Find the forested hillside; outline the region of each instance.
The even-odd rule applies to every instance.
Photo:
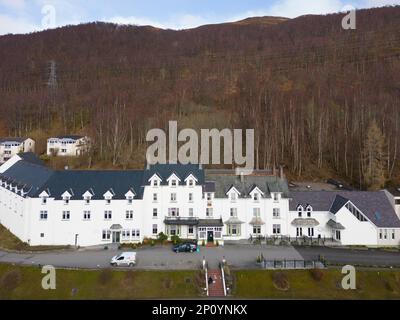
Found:
[[[112,24],[98,23],[67,27],[26,35],[9,35],[0,37],[0,135],[30,135],[39,140],[39,152],[43,151],[45,139],[49,134],[87,133],[95,140],[90,163],[93,167],[98,163],[112,167],[142,165],[146,145],[144,141],[147,130],[156,127],[166,128],[169,120],[177,120],[180,128],[254,128],[256,132],[257,167],[262,168],[283,163],[294,176],[323,176],[325,172],[346,177],[348,181],[368,187],[374,184],[373,178],[389,182],[399,177],[400,73],[400,7],[357,11],[357,30],[342,30],[342,14],[322,16],[305,16],[290,20],[279,18],[258,18],[230,24],[212,25],[184,31],[163,30],[150,27],[118,26]],[[372,163],[379,163],[382,172],[374,172]]]

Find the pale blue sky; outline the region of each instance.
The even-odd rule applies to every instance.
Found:
[[[46,29],[50,27],[96,21],[101,21],[140,25],[151,25],[164,28],[179,29],[191,28],[206,24],[240,20],[247,17],[268,15],[275,16],[283,16],[292,18],[304,14],[321,14],[341,11],[347,5],[351,5],[357,8],[364,8],[388,5],[400,5],[400,0],[149,0],[143,1],[137,0],[0,0],[0,34],[15,33],[24,33]],[[45,19],[48,13],[53,12],[52,7],[55,13],[54,19]]]

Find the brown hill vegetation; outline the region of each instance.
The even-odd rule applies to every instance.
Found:
[[[367,159],[363,156],[368,127],[374,120],[383,134],[386,155],[384,168],[386,180],[393,180],[399,171],[400,45],[400,6],[357,11],[357,30],[343,30],[341,26],[342,14],[322,16],[305,16],[290,20],[265,18],[248,19],[241,22],[207,26],[183,31],[163,30],[150,27],[121,26],[99,23],[72,26],[26,35],[9,35],[0,37],[0,130],[13,135],[32,135],[41,141],[39,145],[44,147],[44,138],[50,134],[87,132],[96,141],[91,163],[128,166],[143,161],[145,146],[145,135],[148,129],[167,126],[169,120],[178,120],[179,127],[206,128],[254,128],[256,132],[257,167],[261,168],[284,163],[293,175],[315,177],[326,172],[346,177],[353,182],[362,184]],[[116,133],[121,144],[114,145]]]

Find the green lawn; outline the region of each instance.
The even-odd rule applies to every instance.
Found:
[[[43,275],[38,267],[23,267],[0,264],[0,299],[118,299],[161,298],[188,298],[199,297],[201,293],[202,277],[200,277],[200,272],[190,271],[113,271],[108,270],[104,271],[89,271],[57,270],[56,277],[56,290],[43,290],[41,286]]]
[[[3,226],[0,223],[0,249],[12,250],[19,251],[42,251],[55,250],[66,249],[70,247],[68,246],[29,246],[28,244],[24,243],[15,236]]]
[[[274,285],[272,279],[274,271],[263,270],[249,271],[238,271],[234,272],[236,281],[234,291],[235,297],[240,298],[259,298],[282,299],[400,299],[400,271],[391,271],[361,270],[357,271],[357,290],[350,290],[346,291],[341,288],[341,282],[344,276],[341,274],[341,270],[333,269],[323,270],[324,273],[323,278],[319,281],[314,280],[309,270],[284,271],[290,286],[289,291],[279,291]]]

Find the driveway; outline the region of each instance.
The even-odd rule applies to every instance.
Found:
[[[302,259],[299,253],[292,247],[274,247],[246,245],[225,245],[227,246],[212,248],[200,247],[200,252],[192,253],[173,253],[170,246],[162,247],[147,247],[137,249],[137,264],[136,268],[140,269],[179,270],[200,268],[204,256],[210,267],[217,267],[224,257],[233,268],[254,268],[257,255],[262,253],[266,259],[271,260],[286,257],[286,259]],[[27,265],[52,265],[56,267],[77,268],[85,268],[92,269],[109,267],[109,263],[112,257],[122,252],[122,250],[111,249],[107,250],[97,249],[99,250],[89,250],[58,252],[27,254],[0,252],[0,262]]]
[[[400,266],[400,253],[389,252],[374,250],[356,250],[325,248],[315,247],[311,248],[250,245],[229,244],[222,247],[210,248],[200,247],[200,253],[173,253],[170,246],[162,247],[147,247],[137,249],[137,269],[162,270],[174,270],[199,269],[205,256],[210,268],[215,268],[224,257],[233,268],[242,269],[257,268],[255,262],[257,257],[261,252],[266,260],[316,260],[320,254],[328,261],[340,264],[346,264],[390,266]],[[107,268],[112,257],[123,251],[115,249],[104,250],[100,249],[85,249],[87,250],[41,253],[27,254],[0,252],[0,262],[27,265],[52,265],[56,267],[97,269],[98,268]]]
[[[320,254],[329,262],[342,265],[349,264],[371,266],[400,267],[400,252],[392,252],[373,249],[365,250],[361,250],[342,248],[316,247],[296,247],[296,249],[305,260],[316,260]]]

